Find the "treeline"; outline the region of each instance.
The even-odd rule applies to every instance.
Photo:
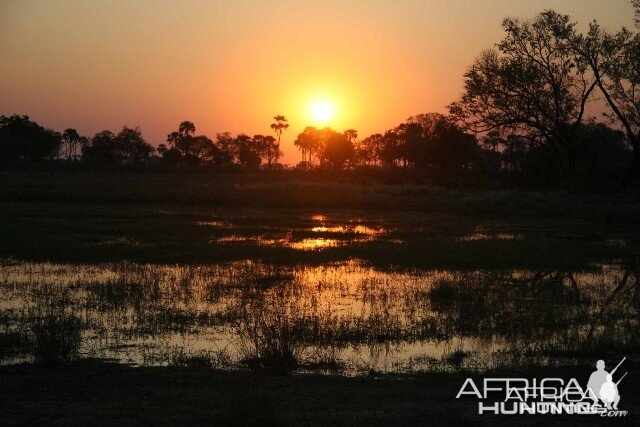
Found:
[[[160,144],[156,149],[144,139],[140,129],[126,126],[117,133],[107,130],[99,132],[92,137],[81,136],[75,129],[70,128],[61,133],[45,128],[30,120],[28,116],[0,116],[0,161],[5,164],[31,164],[52,161],[63,163],[84,163],[96,166],[137,165],[153,162],[168,165],[207,166],[240,166],[247,169],[256,169],[262,164],[269,168],[277,163],[282,154],[279,145],[279,140],[272,136],[239,134],[234,136],[227,132],[218,134],[214,140],[204,135],[196,135],[196,129],[193,123],[186,121],[180,124],[178,130],[168,135],[166,144]],[[273,126],[277,135],[288,126],[283,116],[277,116]]]
[[[450,105],[448,115],[433,113],[414,116],[390,130],[360,138],[355,128],[340,132],[330,128],[307,127],[293,142],[303,156],[297,170],[356,170],[407,171],[441,185],[508,185],[538,188],[618,189],[638,184],[640,165],[640,34],[625,28],[612,32],[606,31],[594,20],[582,34],[568,16],[545,10],[532,20],[504,19],[505,37],[496,46],[481,53],[466,73],[463,94]],[[138,128],[125,127],[117,133],[102,131],[90,138],[82,136],[72,128],[60,133],[42,128],[26,116],[0,117],[0,162],[10,165],[54,161],[104,167],[150,164],[168,168],[207,167],[214,169],[269,170],[282,169],[280,140],[289,125],[285,116],[276,116],[271,126],[274,135],[256,135],[220,133],[213,138],[197,134],[194,123],[185,121],[156,149],[146,142]],[[596,100],[606,110],[600,121],[588,114]],[[640,0],[633,0],[637,14],[640,10]]]
[[[543,146],[528,147],[526,138],[511,136],[506,142],[493,132],[481,138],[467,132],[449,116],[433,113],[417,115],[388,131],[359,139],[356,129],[338,132],[330,128],[318,129],[308,126],[293,142],[302,154],[302,161],[293,168],[300,171],[322,170],[378,171],[383,174],[396,172],[409,177],[419,177],[443,186],[486,187],[494,185],[533,188],[556,188],[560,185],[581,189],[602,189],[621,188],[629,184],[629,171],[634,165],[632,152],[627,146],[624,133],[601,123],[588,122],[574,128],[571,143],[574,148],[573,171],[570,181],[560,179],[555,163],[549,161],[548,154]],[[125,126],[120,132],[102,131],[90,138],[79,135],[73,128],[60,133],[46,129],[24,116],[0,117],[0,152],[5,166],[20,166],[47,163],[69,165],[101,170],[125,167],[132,168],[156,168],[168,170],[201,168],[242,171],[287,169],[279,161],[281,154],[278,139],[273,136],[220,133],[213,139],[196,133],[194,123],[184,122],[156,149],[145,141],[139,129]],[[286,124],[286,119],[280,115],[275,127]]]
[[[95,166],[136,165],[152,163],[173,167],[182,165],[187,167],[236,168],[246,170],[284,168],[281,164],[280,136],[289,127],[285,116],[276,116],[272,127],[276,136],[218,133],[214,140],[205,135],[197,135],[194,123],[186,121],[181,123],[177,130],[168,135],[166,144],[160,144],[156,149],[145,141],[139,128],[124,127],[119,133],[106,130],[89,137],[82,136],[74,129],[68,129],[61,133],[46,129],[24,116],[16,116],[0,117],[0,148],[5,162],[15,164],[51,161],[65,163],[80,163]],[[450,173],[462,173],[487,168],[487,159],[495,154],[484,149],[474,135],[467,133],[449,117],[436,113],[418,115],[382,134],[375,134],[359,140],[357,130],[351,129],[341,132],[329,128],[317,129],[309,126],[295,139],[294,144],[302,152],[302,161],[294,167],[299,170],[324,169],[348,169],[369,168],[425,170],[441,170]]]
[[[358,132],[352,128],[340,133],[330,128],[318,129],[309,126],[297,137],[294,143],[302,153],[302,160],[298,167],[304,169],[329,167],[338,168],[380,167],[387,169],[397,168],[418,170],[445,171],[449,173],[463,173],[485,168],[486,162],[491,155],[480,145],[475,135],[466,132],[449,117],[436,113],[413,116],[404,123],[381,134],[374,134],[358,140]]]

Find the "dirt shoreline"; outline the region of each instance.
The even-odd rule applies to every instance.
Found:
[[[223,372],[205,369],[165,367],[134,367],[84,360],[53,368],[26,364],[0,367],[0,411],[3,415],[2,425],[90,424],[95,425],[204,425],[512,425],[517,420],[512,416],[477,416],[477,402],[470,398],[456,401],[455,396],[466,377],[458,374],[424,374],[364,377],[348,377],[307,374],[280,376],[246,372]],[[518,416],[517,422],[527,425],[600,425],[604,422],[631,425],[640,421],[640,407],[637,400],[640,390],[638,381],[628,381],[620,390],[623,400],[620,408],[630,410],[626,418],[606,419],[596,416]],[[563,368],[555,371],[564,378],[575,374],[578,379],[584,369]]]

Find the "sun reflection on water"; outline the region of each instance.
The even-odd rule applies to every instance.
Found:
[[[301,250],[317,250],[330,247],[335,247],[339,245],[339,241],[335,239],[313,238],[309,238],[296,242],[289,242],[288,246],[294,249]]]

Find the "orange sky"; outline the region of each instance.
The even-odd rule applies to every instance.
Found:
[[[633,26],[633,12],[628,0],[548,0],[540,1],[480,0],[244,1],[63,1],[35,1],[1,0],[0,5],[0,114],[25,113],[41,124],[59,130],[72,126],[89,136],[103,129],[118,130],[124,125],[140,126],[147,141],[157,146],[183,119],[195,122],[198,132],[214,137],[217,132],[269,133],[272,115],[285,114],[292,126],[283,137],[284,162],[295,164],[301,157],[291,142],[306,125],[314,124],[308,110],[315,99],[334,103],[335,116],[328,124],[338,130],[355,127],[362,136],[385,130],[418,113],[440,111],[460,93],[463,73],[479,52],[501,39],[500,21],[507,16],[530,17],[547,7],[569,14],[582,23],[597,19],[606,27]]]

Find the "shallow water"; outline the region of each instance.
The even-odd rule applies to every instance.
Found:
[[[79,246],[92,251],[93,258],[116,259],[112,262],[92,262],[65,260],[64,247],[52,252],[53,262],[4,257],[0,265],[0,333],[19,332],[28,337],[34,322],[53,314],[73,314],[83,321],[82,355],[145,365],[186,364],[204,360],[221,369],[250,367],[275,352],[290,354],[298,361],[297,369],[338,372],[349,375],[371,372],[446,371],[465,369],[477,371],[535,363],[549,365],[622,354],[639,354],[640,338],[637,333],[640,305],[635,230],[606,228],[572,223],[554,224],[483,221],[460,217],[375,214],[332,214],[264,212],[216,212],[193,215],[172,226],[188,236],[179,244],[169,238],[171,228],[145,234],[140,226],[100,235],[100,239],[78,240]],[[1,364],[30,359],[29,352],[16,353],[1,360]],[[181,262],[141,262],[136,259],[173,258]],[[176,214],[162,211],[153,221]],[[180,253],[188,254],[194,261],[184,263]],[[202,262],[196,248],[203,252],[207,261]]]
[[[611,346],[630,351],[638,350],[638,283],[634,273],[612,265],[585,272],[534,271],[382,271],[353,260],[324,266],[284,266],[244,261],[216,265],[146,265],[126,263],[91,265],[32,263],[13,263],[2,266],[2,296],[0,307],[13,328],[26,327],[33,318],[60,307],[79,316],[86,326],[82,351],[85,356],[116,359],[123,362],[150,365],[172,363],[177,354],[223,356],[226,369],[240,366],[252,354],[253,334],[275,334],[275,339],[287,339],[306,366],[330,361],[345,373],[434,369],[449,370],[462,366],[472,368],[533,360],[552,363],[575,359]]]

